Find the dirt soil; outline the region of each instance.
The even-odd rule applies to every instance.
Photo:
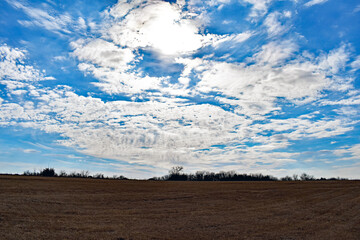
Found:
[[[13,176],[1,175],[0,180],[0,239],[146,239],[314,239],[360,239],[360,181],[275,182],[169,182],[109,180]]]

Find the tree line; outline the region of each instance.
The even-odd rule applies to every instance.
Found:
[[[240,174],[234,171],[222,171],[217,173],[206,171],[198,171],[193,174],[189,174],[183,173],[183,166],[176,166],[172,167],[168,174],[160,177],[154,177],[147,180],[162,181],[305,181],[328,180],[348,180],[344,178],[315,178],[314,176],[304,173],[300,175],[296,174],[279,178],[269,175],[264,175],[259,173],[255,174]],[[104,174],[99,173],[92,175],[87,171],[75,172],[67,173],[63,170],[58,173],[57,174],[54,168],[45,168],[39,171],[29,172],[31,171],[26,171],[22,174],[25,176],[34,176],[57,177],[84,178],[109,179],[127,180],[129,179],[121,175],[120,176],[114,175],[112,177],[104,176]]]
[[[119,176],[115,175],[111,177],[104,176],[104,174],[100,173],[99,173],[92,175],[87,171],[75,172],[67,173],[66,171],[62,170],[61,169],[60,173],[56,173],[55,169],[53,168],[46,168],[42,170],[30,172],[31,171],[26,171],[22,174],[25,176],[36,176],[55,177],[61,177],[80,178],[87,178],[106,179],[114,179],[125,180],[129,179],[121,175]]]
[[[169,172],[169,174],[161,177],[154,177],[149,180],[168,181],[304,181],[327,180],[348,180],[344,178],[316,178],[313,176],[306,173],[300,174],[302,175],[295,174],[291,176],[287,176],[280,178],[275,177],[270,175],[264,175],[260,173],[254,174],[239,174],[234,171],[222,171],[218,173],[211,172],[207,171],[198,171],[194,174],[189,174],[183,173],[183,166],[174,166]]]

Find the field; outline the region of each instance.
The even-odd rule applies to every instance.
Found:
[[[171,182],[107,180],[13,176],[1,175],[0,180],[0,239],[204,239],[360,239],[360,181],[276,182]]]

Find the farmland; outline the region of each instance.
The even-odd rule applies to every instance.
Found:
[[[103,179],[55,178],[0,175],[0,239],[360,239],[360,181],[325,181],[253,182],[182,182],[160,181],[110,180]]]

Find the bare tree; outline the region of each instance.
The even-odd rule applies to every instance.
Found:
[[[303,173],[300,177],[301,180],[304,181],[309,181],[314,180],[314,177],[305,173]]]
[[[174,166],[174,168],[173,166],[169,172],[170,175],[179,175],[181,174],[183,170],[183,166]]]

